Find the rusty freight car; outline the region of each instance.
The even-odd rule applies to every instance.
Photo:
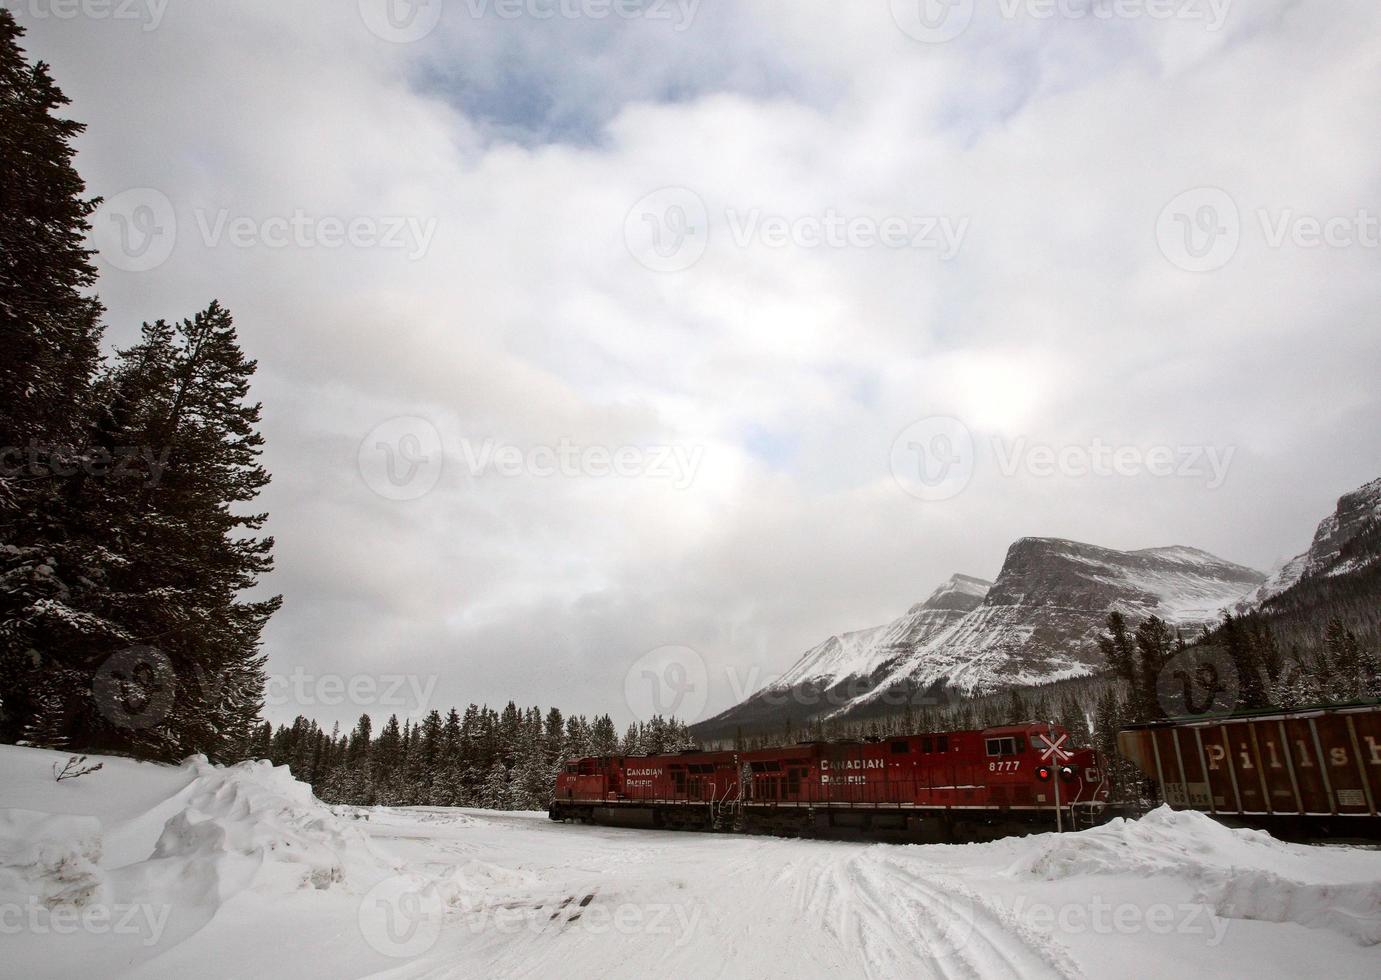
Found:
[[[1158,784],[1163,801],[1173,808],[1198,810],[1225,820],[1284,832],[1381,837],[1381,820],[1377,809],[1381,796],[1381,703],[1291,711],[1263,712],[1193,720],[1173,720],[1128,727],[1118,734],[1119,751]]]

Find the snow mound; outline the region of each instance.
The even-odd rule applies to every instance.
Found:
[[[1311,928],[1335,931],[1366,947],[1381,944],[1381,882],[1362,882],[1335,884],[1309,884],[1288,880],[1269,872],[1245,872],[1233,875],[1201,898],[1222,917],[1280,923],[1291,922]]]
[[[1039,848],[1030,850],[1006,870],[1009,876],[1054,880],[1089,875],[1134,873],[1139,875],[1180,874],[1195,878],[1243,863],[1268,863],[1296,849],[1261,831],[1230,829],[1198,812],[1173,810],[1163,805],[1137,820],[1119,818],[1079,834],[1047,835]]]
[[[252,886],[257,890],[291,890],[299,888],[320,888],[372,878],[389,864],[357,827],[339,817],[312,795],[310,787],[294,779],[287,767],[275,767],[264,761],[246,762],[227,768],[210,765],[204,758],[195,757],[186,763],[197,775],[183,795],[183,807],[168,819],[147,863],[151,872],[176,864],[183,879],[198,879],[223,900],[242,888]]]
[[[104,827],[99,817],[14,808],[0,809],[0,901],[80,908],[115,901],[175,902],[200,909],[208,916],[238,892],[277,893],[339,885],[364,890],[392,866],[353,822],[336,816],[284,767],[275,768],[266,762],[249,762],[227,768],[212,765],[203,757],[192,757],[181,768],[187,783],[171,796],[119,822]],[[142,855],[125,853],[142,840]]]

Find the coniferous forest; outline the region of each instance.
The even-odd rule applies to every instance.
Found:
[[[256,365],[239,346],[231,313],[214,301],[183,319],[145,323],[139,342],[103,357],[103,307],[93,293],[97,275],[85,240],[95,206],[73,164],[73,141],[84,127],[62,115],[67,101],[43,64],[26,61],[13,15],[0,9],[0,258],[0,444],[5,449],[0,481],[0,740],[169,760],[200,752],[218,760],[237,754],[252,733],[262,704],[264,677],[259,635],[281,600],[242,597],[272,566],[273,540],[258,533],[266,518],[253,503],[270,478],[261,465],[260,406],[248,396]]]
[[[555,707],[543,713],[539,707],[521,709],[511,702],[500,711],[471,703],[464,711],[430,712],[417,722],[390,717],[376,733],[366,713],[351,732],[324,732],[315,722],[303,717],[274,731],[266,721],[256,732],[248,754],[290,767],[295,777],[312,785],[317,796],[326,802],[359,806],[390,805],[468,806],[496,809],[539,810],[548,807],[557,769],[568,759],[593,755],[670,753],[695,746],[683,723],[658,717],[628,727],[621,737],[609,716],[568,716]]]

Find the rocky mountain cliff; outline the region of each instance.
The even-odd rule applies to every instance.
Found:
[[[1285,592],[1307,577],[1325,575],[1337,575],[1353,570],[1354,562],[1344,561],[1342,553],[1345,546],[1373,522],[1381,519],[1381,477],[1340,497],[1333,514],[1327,516],[1319,524],[1310,547],[1303,553],[1293,558],[1234,606],[1236,612],[1245,612]]]
[[[797,727],[815,717],[840,718],[894,710],[920,693],[954,689],[979,692],[1085,674],[1101,666],[1095,640],[1108,612],[1116,608],[1135,620],[1155,615],[1187,631],[1195,631],[1265,580],[1264,574],[1190,547],[1169,547],[1126,552],[1060,539],[1023,538],[1011,546],[995,583],[958,575],[892,623],[832,637],[805,653],[782,678],[728,711],[695,727],[696,734],[705,737],[782,727],[789,718]]]

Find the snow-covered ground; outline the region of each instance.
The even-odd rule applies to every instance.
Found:
[[[0,746],[0,975],[8,977],[430,977],[1043,977],[1373,977],[1381,975],[1381,852],[1365,848],[1288,846],[1259,833],[1227,830],[1200,816],[1165,812],[1076,834],[1048,835],[966,846],[900,846],[664,833],[551,824],[544,815],[434,809],[328,810],[284,770],[257,763],[225,770],[196,761],[175,768],[107,759],[100,772],[55,784],[51,768],[66,755]]]

